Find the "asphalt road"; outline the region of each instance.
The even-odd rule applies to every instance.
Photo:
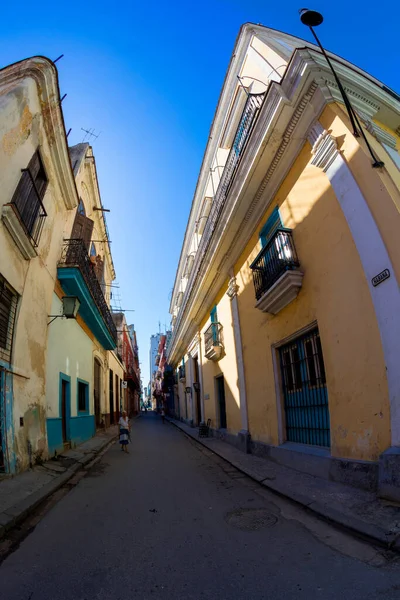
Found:
[[[200,599],[337,600],[400,599],[400,561],[340,532],[259,486],[210,452],[188,438],[171,424],[163,425],[156,415],[147,414],[134,423],[129,455],[123,454],[116,443],[78,484],[47,513],[34,530],[0,566],[0,600],[51,600]]]

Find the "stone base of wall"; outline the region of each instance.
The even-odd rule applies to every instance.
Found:
[[[287,442],[278,447],[252,440],[248,432],[242,431],[236,434],[222,430],[211,430],[211,435],[226,442],[243,451],[259,457],[268,459],[287,467],[318,477],[369,491],[376,491],[378,487],[378,473],[385,473],[386,480],[382,474],[382,483],[379,484],[379,488],[385,489],[392,499],[400,500],[400,448],[396,449],[396,453],[392,452],[382,455],[380,463],[331,457],[329,450],[321,448]],[[392,488],[397,489],[397,498]]]
[[[395,501],[400,503],[400,447],[391,447],[380,456],[379,463],[379,470],[378,493],[380,497]]]

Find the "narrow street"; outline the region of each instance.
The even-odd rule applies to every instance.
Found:
[[[134,423],[129,456],[123,454],[116,443],[75,487],[49,511],[35,529],[0,566],[1,598],[5,600],[122,600],[128,598],[152,599],[243,598],[249,599],[300,600],[349,598],[363,600],[371,598],[398,599],[400,595],[400,564],[398,559],[334,529],[286,501],[262,488],[206,449],[188,438],[171,424],[162,424],[158,416],[148,413]]]

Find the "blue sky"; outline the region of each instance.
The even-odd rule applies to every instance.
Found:
[[[311,40],[310,34],[298,19],[299,2],[290,1],[273,3],[259,0],[205,0],[197,4],[174,0],[146,2],[140,1],[61,3],[44,1],[39,4],[23,1],[18,3],[6,3],[2,8],[2,31],[0,39],[0,55],[1,67],[37,53],[54,59],[62,53],[66,56],[58,63],[61,91],[68,94],[63,103],[66,127],[72,129],[69,140],[72,145],[83,140],[82,127],[102,132],[94,146],[103,204],[111,210],[108,221],[123,308],[136,310],[126,315],[134,323],[138,332],[144,383],[149,379],[149,336],[158,330],[158,322],[169,324],[169,299],[195,185],[217,99],[240,25],[249,21],[272,27]],[[377,3],[339,0],[335,3],[309,5],[324,13],[325,22],[318,30],[325,46],[365,69],[399,92],[398,43],[399,4],[388,0]]]

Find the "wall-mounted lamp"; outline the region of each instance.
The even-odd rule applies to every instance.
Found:
[[[77,315],[80,305],[80,301],[78,297],[72,296],[64,296],[62,299],[62,314],[58,315],[48,315],[51,320],[48,324],[49,326],[55,319],[60,318],[75,319]]]
[[[185,390],[186,394],[191,394],[191,387],[189,386],[184,388],[186,389]]]
[[[330,59],[320,41],[313,28],[322,24],[324,20],[322,14],[316,11],[305,8],[299,10],[301,22],[305,25],[308,26],[320,49],[327,62],[334,77],[339,90],[348,113],[349,118],[353,129],[353,134],[356,138],[362,136],[372,159],[372,168],[380,168],[384,166],[384,163],[378,159],[370,145],[362,127],[360,123],[356,112],[352,106],[345,90],[336,72]]]
[[[200,383],[198,382],[194,382],[193,385],[194,390],[197,392],[201,391],[200,390]]]

